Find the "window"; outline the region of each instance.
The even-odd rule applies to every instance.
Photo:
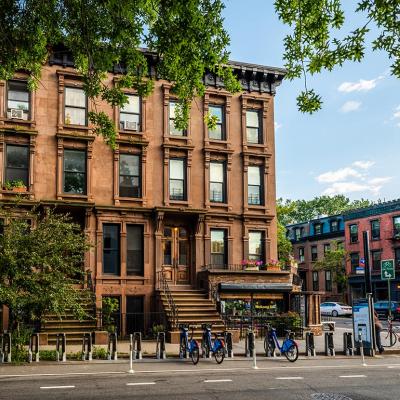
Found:
[[[395,256],[395,260],[396,268],[400,268],[400,248],[395,248],[394,250]]]
[[[371,251],[372,265],[372,270],[376,271],[380,271],[381,267],[381,250],[374,250],[376,251]]]
[[[360,262],[359,261],[359,253],[357,252],[353,252],[355,253],[351,253],[350,256],[351,269],[353,273],[356,273],[356,268],[359,267]]]
[[[380,221],[378,220],[374,220],[370,222],[371,226],[371,236],[372,240],[376,240],[380,238]]]
[[[318,259],[318,255],[317,246],[311,246],[311,260],[313,261],[317,261]]]
[[[169,134],[175,136],[185,136],[186,132],[182,130],[177,129],[175,126],[175,110],[177,103],[178,102],[172,101],[169,104]]]
[[[74,150],[64,149],[64,193],[69,193],[73,194],[86,195],[86,152],[83,150]]]
[[[218,266],[224,266],[227,262],[226,230],[222,229],[211,229],[211,264]]]
[[[30,118],[30,94],[26,82],[16,81],[8,81],[7,102],[7,118],[15,118],[16,116],[15,112],[10,110],[22,110],[22,117],[18,119],[29,120]],[[19,112],[16,113],[19,114]]]
[[[338,242],[337,243],[337,250],[343,250],[344,248],[344,243],[340,241]]]
[[[103,273],[105,274],[120,275],[120,226],[117,224],[103,224]]]
[[[135,155],[121,154],[119,161],[119,193],[120,197],[126,197],[137,198],[141,197],[141,169],[140,167],[141,159],[139,155]]]
[[[169,195],[171,200],[186,200],[186,178],[185,180],[186,172],[185,159],[170,159],[169,164]]]
[[[337,232],[339,229],[339,224],[337,220],[332,220],[330,223],[330,231],[333,232]]]
[[[331,244],[327,243],[325,244],[324,245],[324,255],[326,255],[330,250],[330,245]]]
[[[295,240],[298,240],[302,238],[303,234],[303,228],[295,228]]]
[[[144,262],[143,239],[143,226],[139,225],[127,225],[127,252],[126,265],[127,275],[135,275],[144,276]]]
[[[65,87],[65,109],[64,120],[65,124],[80,125],[87,126],[87,102],[86,95],[83,89],[77,88]]]
[[[222,106],[210,105],[209,108],[209,115],[212,116],[217,117],[216,127],[215,128],[211,130],[209,128],[208,134],[210,139],[223,140],[225,140],[225,134],[224,129],[225,131],[224,120],[224,110]]]
[[[349,224],[350,238],[350,243],[357,243],[358,241],[358,225],[354,224],[350,225]]]
[[[312,275],[313,285],[313,291],[318,291],[319,289],[319,276],[318,271],[313,271]]]
[[[260,131],[261,133],[260,124],[260,118],[259,111],[253,110],[251,111],[246,111],[246,128],[247,142],[249,143],[260,144],[261,142],[261,138]]]
[[[325,290],[328,291],[332,291],[332,275],[331,271],[327,271],[329,270],[325,271]]]
[[[140,103],[140,97],[135,95],[127,95],[128,101],[120,110],[120,129],[124,130],[125,129],[127,130],[140,131],[141,116]]]
[[[225,164],[221,162],[210,162],[210,202],[217,202],[226,203],[226,187],[225,183],[226,181]]]
[[[304,247],[300,247],[299,250],[299,262],[301,263],[305,261],[305,254]]]
[[[249,232],[249,260],[262,261],[263,261],[264,256],[263,247],[263,232],[257,231],[251,231],[253,232]]]
[[[393,218],[394,235],[400,238],[400,216],[397,216]]]
[[[262,178],[262,168],[259,166],[248,166],[248,205],[263,205],[262,198],[263,191]]]
[[[16,181],[21,180],[28,189],[29,185],[29,150],[28,146],[12,145],[7,144],[6,147],[5,177],[5,182]]]
[[[319,235],[322,234],[322,224],[318,223],[316,224],[314,224],[314,231],[315,235]]]

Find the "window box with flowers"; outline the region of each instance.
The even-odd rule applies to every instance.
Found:
[[[248,271],[258,271],[262,267],[264,263],[262,261],[250,260],[242,260],[242,262],[243,270]]]
[[[3,186],[5,190],[10,191],[22,193],[27,191],[27,188],[25,184],[22,180],[14,180],[10,181],[6,181]]]
[[[268,271],[281,271],[282,269],[282,264],[277,260],[270,259],[265,265],[264,268],[265,269]]]

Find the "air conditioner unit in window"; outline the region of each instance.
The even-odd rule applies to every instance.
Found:
[[[15,119],[27,119],[27,115],[24,114],[24,110],[20,109],[10,109],[10,110],[7,114],[8,118]]]
[[[124,129],[127,130],[138,131],[139,124],[136,122],[128,121],[124,121]]]

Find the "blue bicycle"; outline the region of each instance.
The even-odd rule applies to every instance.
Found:
[[[190,341],[188,338],[188,333],[189,327],[186,325],[179,325],[180,332],[180,343],[179,358],[186,358],[187,352],[194,365],[198,364],[199,358],[199,345],[197,341],[193,339],[193,333],[194,329],[192,326],[192,332]]]
[[[219,365],[223,362],[225,355],[225,343],[223,339],[218,338],[218,334],[215,332],[215,338],[213,343],[211,337],[211,325],[207,324],[202,325],[203,332],[201,348],[202,347],[202,355],[208,358],[210,356],[210,352],[213,354],[216,361]]]
[[[266,355],[273,354],[276,348],[291,362],[295,362],[298,358],[299,353],[297,344],[294,340],[290,339],[290,331],[285,329],[286,336],[281,346],[276,335],[276,329],[271,327],[272,326],[266,325],[267,333],[264,340],[264,348]]]

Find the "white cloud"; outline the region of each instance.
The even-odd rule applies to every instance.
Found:
[[[274,124],[275,129],[276,131],[282,127],[282,124],[279,123],[275,121]]]
[[[376,163],[373,161],[356,161],[351,164],[355,167],[360,168],[364,170],[366,170],[373,166]]]
[[[350,177],[362,178],[362,174],[355,170],[355,169],[348,167],[344,168],[342,168],[335,171],[329,171],[320,175],[316,177],[316,180],[320,183],[330,183],[339,182],[345,180]]]
[[[392,117],[392,119],[400,119],[400,105],[398,106],[397,106],[394,113]]]
[[[340,109],[341,112],[345,113],[355,111],[357,111],[360,107],[362,103],[357,101],[348,101],[344,103]]]
[[[324,190],[323,194],[326,195],[347,194],[345,193],[357,192],[366,191],[368,187],[365,185],[354,182],[336,182],[331,185],[331,186]]]
[[[380,76],[376,78],[369,80],[360,79],[358,82],[344,82],[338,86],[338,91],[342,92],[349,93],[356,91],[368,91],[374,89],[376,86],[378,81],[384,78],[384,76]]]

